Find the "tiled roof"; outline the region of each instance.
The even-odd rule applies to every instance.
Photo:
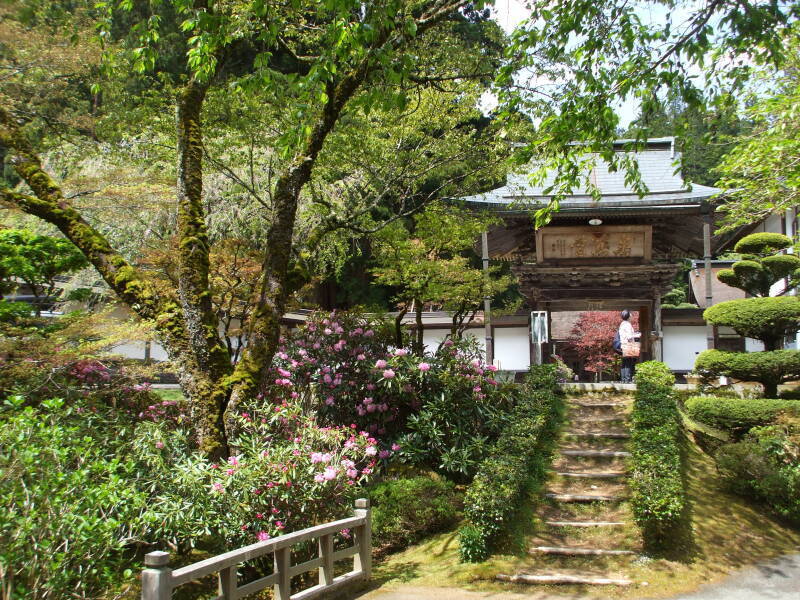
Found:
[[[607,163],[595,155],[588,155],[593,165],[587,179],[601,192],[603,206],[640,207],[685,204],[695,205],[716,195],[721,191],[717,188],[685,183],[680,173],[680,154],[674,151],[671,137],[650,140],[646,149],[635,154],[643,182],[649,192],[642,198],[625,182],[626,174],[625,168],[611,172]],[[543,192],[553,183],[554,173],[548,173],[542,183],[532,185],[526,172],[518,172],[509,175],[505,186],[483,193],[463,198],[466,202],[514,208],[529,205],[546,204],[551,197]],[[586,184],[581,181],[562,202],[562,209],[597,207]],[[620,144],[617,151],[623,152]]]

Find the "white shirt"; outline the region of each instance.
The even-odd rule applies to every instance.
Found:
[[[633,327],[629,320],[623,320],[620,324],[619,328],[620,342],[623,343],[627,343],[635,341],[635,335]]]

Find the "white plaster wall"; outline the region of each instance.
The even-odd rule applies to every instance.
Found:
[[[501,370],[516,371],[527,371],[530,365],[530,355],[529,332],[528,327],[504,327],[494,329],[495,351],[495,357],[497,365]]]
[[[423,341],[426,351],[434,353],[450,331],[449,329],[436,329],[426,328],[423,332]],[[483,327],[473,328],[468,329],[464,332],[464,336],[470,336],[476,339],[480,348],[485,351],[485,331]]]
[[[705,326],[664,326],[662,347],[663,351],[663,361],[672,371],[689,371],[693,370],[696,357],[701,352],[707,349],[706,330]]]
[[[145,346],[144,342],[131,341],[113,347],[109,350],[109,354],[120,355],[126,358],[145,359]],[[163,347],[154,341],[151,345],[151,359],[158,362],[168,360],[167,354]]]

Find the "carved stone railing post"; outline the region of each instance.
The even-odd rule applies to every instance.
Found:
[[[369,499],[360,498],[355,501],[355,508],[354,513],[356,517],[365,517],[365,524],[356,528],[355,532],[358,549],[358,553],[354,556],[354,571],[362,571],[365,579],[369,579],[371,575],[372,562],[371,557],[371,511]]]
[[[154,551],[145,555],[145,566],[148,567],[143,570],[141,582],[142,586],[142,600],[170,600],[172,595],[172,570],[169,566],[170,557],[169,553],[161,551]]]

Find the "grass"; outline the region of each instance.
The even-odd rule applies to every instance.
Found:
[[[482,564],[459,564],[456,534],[452,532],[438,535],[404,552],[390,557],[375,567],[375,584],[390,588],[405,584],[417,587],[458,587],[470,590],[524,592],[530,596],[580,593],[582,598],[608,598],[611,592],[614,598],[660,598],[691,591],[701,584],[719,580],[732,571],[760,560],[796,551],[800,548],[800,532],[765,514],[764,508],[720,489],[713,461],[694,444],[688,443],[688,491],[692,506],[694,529],[694,548],[680,560],[612,557],[601,562],[595,559],[586,562],[586,566],[632,579],[638,585],[615,589],[572,586],[537,586],[533,588],[496,583],[493,578],[499,573],[509,573],[543,568],[542,558],[533,559],[524,552],[524,544],[516,544],[518,552],[495,556]],[[518,532],[522,538],[530,539],[537,534],[534,518]],[[592,544],[602,544],[597,532],[591,532]]]
[[[184,395],[180,389],[166,389],[159,388],[151,390],[163,400],[172,401],[177,401],[179,402],[184,400]]]

